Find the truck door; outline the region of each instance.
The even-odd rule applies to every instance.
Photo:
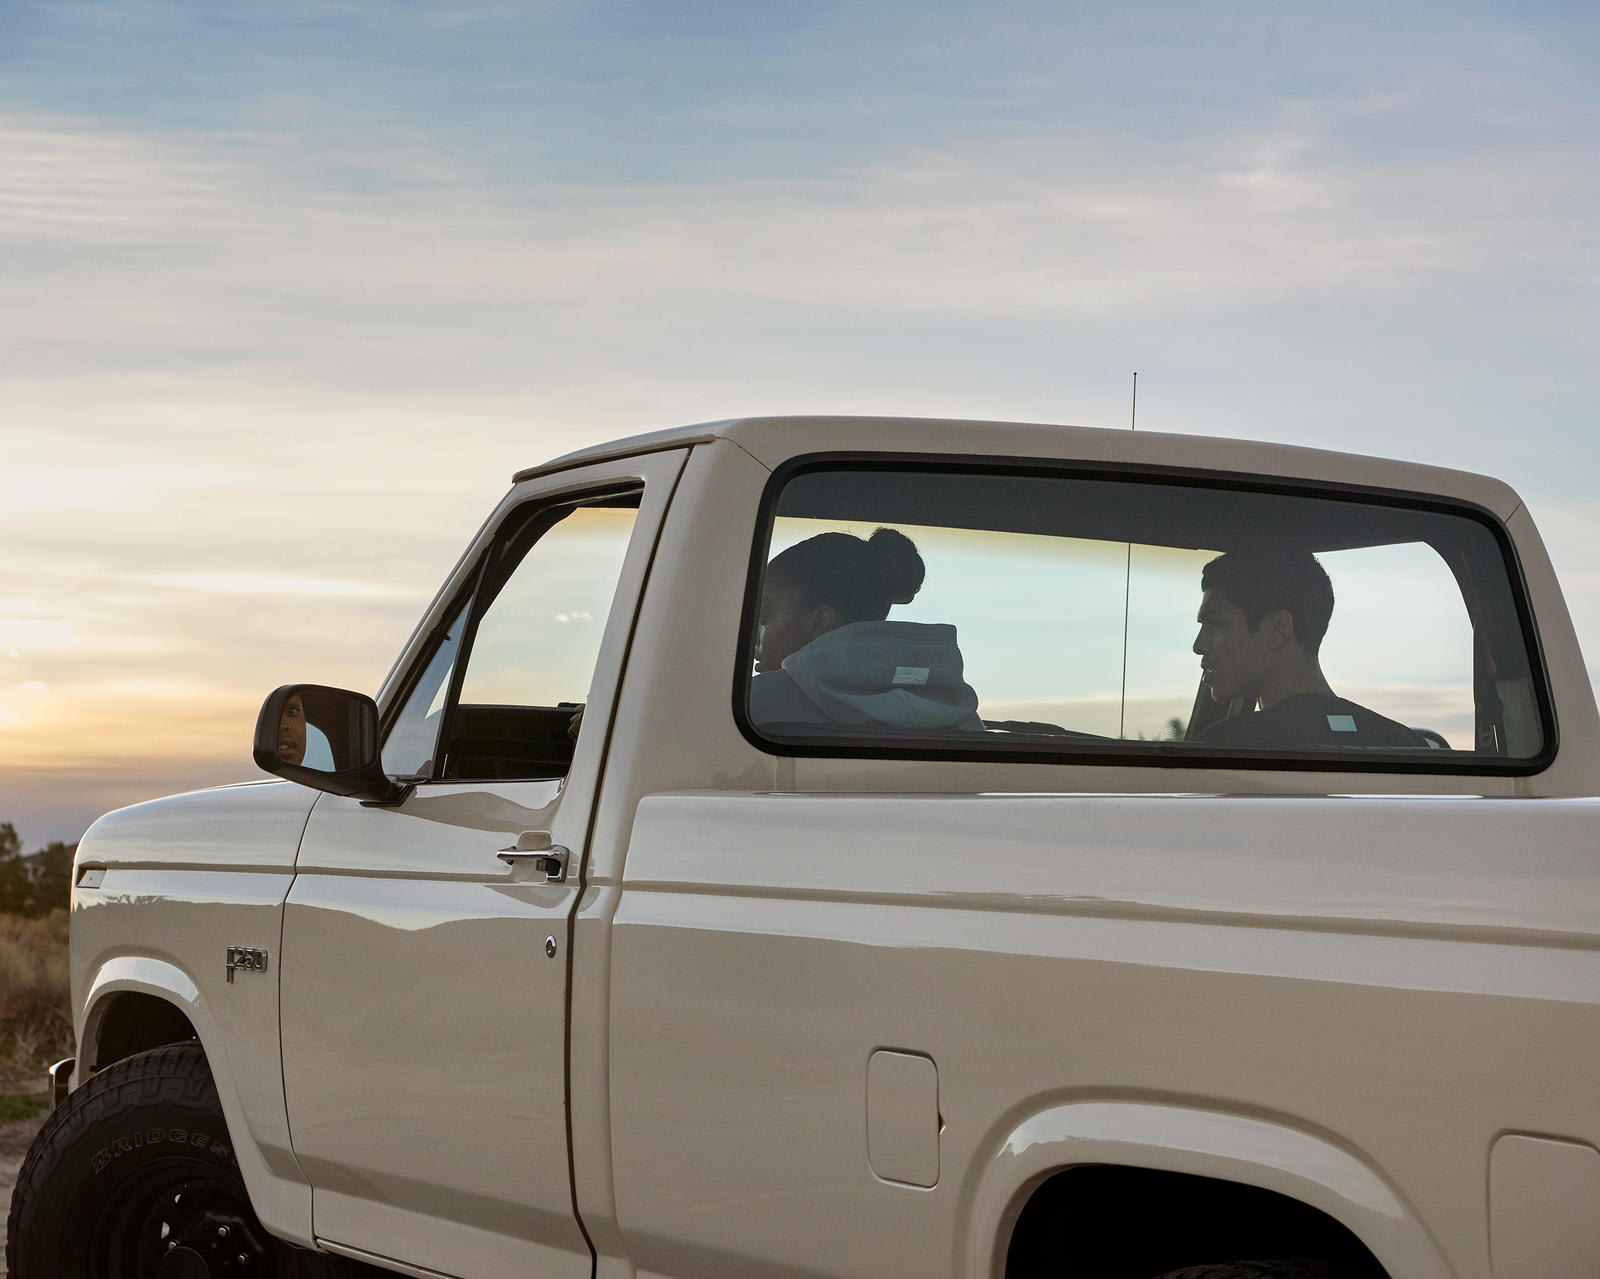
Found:
[[[677,450],[572,470],[526,482],[513,492],[455,575],[383,698],[385,771],[417,780],[414,792],[395,808],[324,795],[310,814],[285,911],[280,966],[285,1092],[294,1153],[312,1186],[315,1235],[346,1255],[389,1259],[467,1279],[516,1273],[573,1279],[591,1274],[591,1253],[575,1215],[569,1170],[566,1045],[569,922],[582,888],[586,847],[617,685],[656,534],[687,451]],[[587,703],[575,745],[567,731],[579,703]]]

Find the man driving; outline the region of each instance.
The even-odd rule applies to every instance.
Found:
[[[1202,571],[1202,599],[1193,651],[1202,658],[1203,677],[1213,701],[1224,706],[1242,698],[1246,711],[1207,726],[1195,740],[1208,745],[1274,750],[1348,746],[1428,748],[1426,741],[1413,730],[1335,694],[1320,668],[1318,653],[1333,610],[1334,594],[1326,571],[1308,550],[1233,551],[1209,562]]]

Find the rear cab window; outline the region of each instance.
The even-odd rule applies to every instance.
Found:
[[[983,759],[1006,755],[1044,761],[1529,774],[1549,764],[1556,742],[1550,699],[1518,567],[1507,534],[1490,513],[1463,503],[1404,494],[1150,470],[966,463],[910,458],[805,458],[780,469],[769,485],[752,557],[734,702],[743,733],[775,754]]]

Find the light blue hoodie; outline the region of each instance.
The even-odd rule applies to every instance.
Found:
[[[814,723],[877,728],[984,730],[977,713],[978,695],[963,679],[963,662],[953,625],[884,621],[850,623],[828,631],[784,659],[781,670],[755,675],[750,692],[750,715],[755,723]]]

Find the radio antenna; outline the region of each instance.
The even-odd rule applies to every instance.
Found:
[[[1126,685],[1131,579],[1131,557],[1132,545],[1131,540],[1127,545],[1125,569],[1124,624],[1122,652],[1122,669],[1119,720],[1119,739],[1125,737],[1126,717]],[[1136,431],[1137,393],[1137,370],[1132,373],[1133,384],[1130,423],[1130,431]]]

